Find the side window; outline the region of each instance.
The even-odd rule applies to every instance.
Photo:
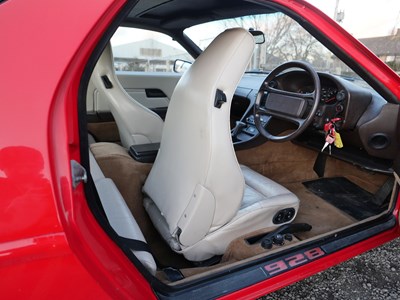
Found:
[[[158,32],[140,29],[124,27],[120,27],[112,37],[111,42],[114,59],[114,64],[116,71],[160,72],[173,72],[174,63],[176,59],[187,61],[193,61],[193,59],[182,46],[175,41],[169,36]]]

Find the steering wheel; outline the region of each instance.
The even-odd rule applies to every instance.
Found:
[[[300,61],[290,61],[279,66],[272,71],[265,79],[256,98],[254,109],[254,118],[256,127],[263,136],[272,141],[277,142],[282,142],[294,139],[304,131],[310,124],[313,120],[318,106],[321,90],[321,86],[319,76],[309,63]],[[298,93],[281,90],[276,88],[274,79],[283,72],[293,68],[297,68],[306,71],[312,78],[315,90],[311,93]],[[293,123],[298,127],[292,132],[283,136],[274,135],[267,131],[266,127],[273,117],[274,118]],[[261,100],[265,100],[265,104],[261,105]],[[311,102],[311,109],[307,108]],[[261,120],[261,116],[264,116]]]

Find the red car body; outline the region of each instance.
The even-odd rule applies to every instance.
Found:
[[[125,4],[124,0],[53,1],[43,0],[33,1],[11,0],[0,2],[1,37],[0,58],[1,73],[0,78],[1,96],[0,125],[1,129],[0,150],[0,288],[3,299],[51,298],[64,299],[126,299],[138,298],[153,299],[155,295],[150,285],[122,252],[106,234],[95,219],[88,207],[82,185],[72,189],[70,160],[80,161],[77,98],[82,73],[94,48],[111,23]],[[359,44],[335,23],[310,5],[302,1],[273,0],[300,15],[315,26],[336,45],[341,48],[360,65],[400,99],[400,78],[373,54]],[[268,293],[318,272],[386,242],[399,236],[398,218],[400,200],[393,211],[397,221],[397,227],[344,249],[223,297],[231,299],[254,298]]]

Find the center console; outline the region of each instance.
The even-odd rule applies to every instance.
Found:
[[[129,150],[129,154],[137,161],[144,163],[152,163],[154,162],[160,147],[160,143],[151,143],[147,144],[143,144],[135,145],[130,146]]]

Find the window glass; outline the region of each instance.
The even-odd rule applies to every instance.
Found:
[[[146,30],[124,27],[120,27],[111,39],[111,43],[113,51],[115,70],[120,71],[160,72],[172,72],[174,63],[176,59],[188,61],[193,61],[193,59],[182,46],[167,35],[157,32]]]
[[[239,27],[264,31],[265,37],[265,43],[256,45],[253,56],[247,69],[248,72],[268,72],[283,63],[292,60],[300,60],[310,62],[316,70],[338,75],[346,78],[361,86],[368,87],[368,85],[350,68],[346,65],[295,21],[289,17],[281,13],[272,13],[270,14],[261,14],[221,20],[200,24],[186,29],[184,33],[198,45],[201,49],[205,49],[217,35],[228,28]]]
[[[390,67],[400,75],[400,0],[381,0],[378,2],[374,0],[360,0],[354,1],[332,0],[323,1],[319,0],[306,0],[321,10],[328,16],[337,22],[346,30],[366,46],[377,56]]]

